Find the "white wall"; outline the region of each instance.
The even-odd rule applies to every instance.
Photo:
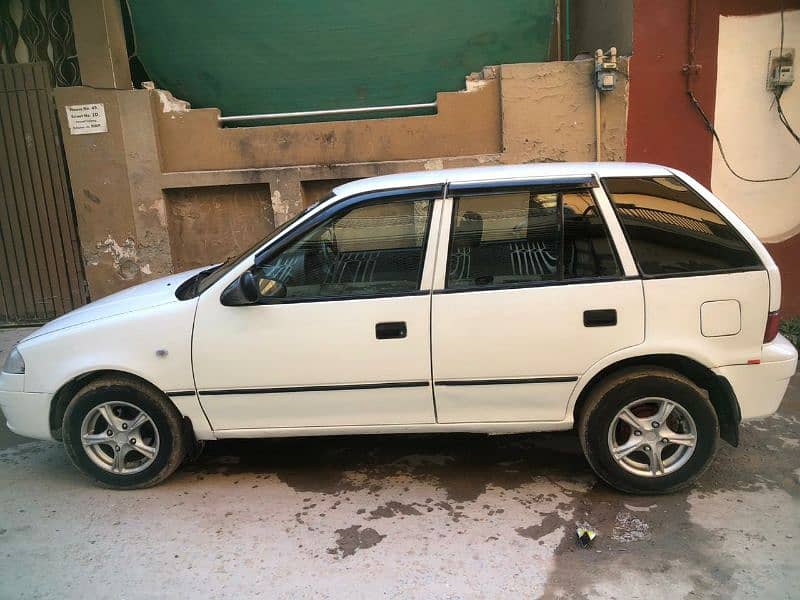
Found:
[[[715,125],[730,163],[743,176],[757,179],[789,175],[800,162],[800,147],[785,129],[779,120],[772,95],[765,87],[769,49],[780,47],[780,13],[766,15],[720,17]],[[764,183],[749,183],[739,180],[727,169],[715,145],[712,163],[712,190],[748,224],[763,241],[778,242],[800,233],[800,172],[788,181]],[[800,76],[782,96],[782,107],[795,131],[800,132]],[[800,56],[800,10],[785,11],[785,29],[784,46],[796,49],[795,68],[797,73]]]

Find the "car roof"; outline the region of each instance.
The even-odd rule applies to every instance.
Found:
[[[339,197],[349,196],[360,193],[384,189],[421,186],[447,182],[455,183],[543,177],[573,176],[595,174],[601,177],[619,177],[668,176],[674,174],[668,168],[660,165],[644,163],[610,162],[596,162],[576,163],[563,162],[559,163],[544,163],[486,166],[419,171],[367,178],[343,184],[333,189],[333,193]]]

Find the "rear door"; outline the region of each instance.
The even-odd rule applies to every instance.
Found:
[[[643,294],[640,279],[626,279],[602,214],[611,212],[604,194],[594,194],[597,185],[593,177],[451,185],[443,206],[443,218],[432,304],[432,352],[435,401],[439,423],[482,422],[563,421],[569,398],[579,376],[595,362],[620,349],[641,343],[644,335]]]
[[[709,366],[744,364],[761,358],[761,349],[770,302],[770,281],[765,266],[738,230],[696,190],[678,177],[612,177],[603,180],[643,279],[646,302],[648,340],[656,340],[666,348],[681,348],[682,352]]]

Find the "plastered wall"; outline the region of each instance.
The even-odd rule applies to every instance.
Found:
[[[791,173],[800,162],[800,154],[797,143],[779,121],[772,93],[765,89],[768,52],[780,44],[780,13],[757,15],[720,17],[715,126],[721,138],[726,155],[735,170],[745,177],[756,179],[782,177]],[[800,174],[788,180],[765,183],[751,183],[738,179],[725,165],[717,146],[713,150],[711,183],[715,194],[724,200],[755,232],[764,241],[770,243],[782,242],[800,233]],[[781,101],[783,109],[790,122],[800,127],[800,80],[783,93]],[[796,48],[800,59],[800,10],[785,11],[784,46]]]
[[[196,109],[160,90],[101,91],[85,87],[59,89],[57,99],[92,299],[147,279],[222,260],[253,242],[343,181],[383,174],[452,167],[548,161],[587,161],[595,159],[595,111],[591,61],[514,64],[488,68],[468,79],[464,91],[439,93],[436,115],[288,125],[224,128],[217,120],[217,109]],[[601,156],[607,160],[625,160],[627,80],[621,77],[618,89],[601,97]],[[64,118],[64,105],[103,102],[107,108],[108,133],[79,136],[70,135]]]

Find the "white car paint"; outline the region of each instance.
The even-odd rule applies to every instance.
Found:
[[[567,429],[573,426],[573,408],[582,390],[602,369],[624,359],[654,354],[675,354],[691,358],[731,381],[744,417],[760,416],[776,410],[796,366],[797,354],[781,336],[766,346],[761,343],[768,311],[779,308],[781,280],[776,266],[754,234],[712,194],[683,174],[678,174],[733,224],[761,258],[766,270],[718,275],[641,280],[619,224],[602,187],[593,191],[628,280],[511,290],[259,306],[225,307],[219,302],[222,291],[253,264],[253,251],[197,298],[180,301],[174,296],[175,287],[195,272],[160,279],[105,298],[53,321],[21,342],[18,347],[26,363],[25,375],[0,374],[0,404],[12,431],[35,438],[52,438],[48,414],[54,394],[76,378],[102,369],[137,375],[167,393],[183,415],[190,417],[197,439],[359,433],[454,431],[497,433]],[[268,242],[277,244],[305,221],[346,197],[362,192],[447,182],[490,181],[595,175],[599,177],[670,176],[674,171],[655,165],[618,163],[548,164],[459,169],[394,175],[349,183],[334,189],[334,195]],[[431,293],[443,288],[452,201],[446,198],[435,201],[421,290]],[[734,299],[741,304],[741,330],[733,335],[706,337],[701,332],[701,306],[704,302]],[[536,388],[523,383],[512,392],[492,388],[448,390],[437,379],[570,377]],[[619,310],[619,325],[612,330],[587,330],[574,321],[583,310],[611,304]],[[427,382],[429,386],[304,392],[302,404],[295,393],[279,389],[298,386],[366,384],[385,382]],[[374,323],[402,319],[409,324],[409,336],[395,344],[375,344]],[[196,389],[208,391],[231,388],[271,388],[269,394],[197,394]],[[482,341],[479,347],[471,343],[470,331]]]

